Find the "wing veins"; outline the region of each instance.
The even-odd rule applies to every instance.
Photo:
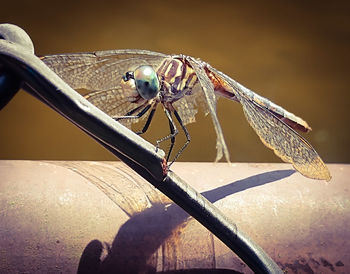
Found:
[[[202,65],[197,61],[191,57],[187,57],[186,61],[187,60],[195,71],[201,85],[209,110],[217,137],[216,147],[217,151],[217,155],[215,161],[220,160],[224,155],[226,160],[230,163],[230,159],[228,150],[218,118],[216,112],[216,98],[213,84],[207,75]]]
[[[286,162],[290,163],[303,175],[310,178],[330,180],[330,173],[320,157],[308,141],[307,141],[283,121],[267,109],[252,101],[242,97],[241,101],[245,115],[249,123],[265,145],[274,151],[276,155]]]

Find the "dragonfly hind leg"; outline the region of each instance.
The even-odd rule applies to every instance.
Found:
[[[174,122],[172,118],[171,113],[168,109],[164,108],[164,111],[168,119],[170,128],[170,135],[168,135],[156,141],[156,149],[158,150],[161,142],[171,139],[171,145],[166,159],[168,163],[168,161],[174,145],[175,141],[175,137],[178,133],[178,131]]]
[[[166,140],[171,139],[171,143],[169,151],[167,157],[167,162],[169,162],[170,156],[174,146],[175,142],[175,137],[178,133],[178,131],[174,122],[172,118],[171,113],[169,110],[165,109],[164,110],[167,116],[169,122],[170,130],[171,134],[157,141],[157,147],[158,149],[160,143]],[[187,129],[183,123],[181,118],[176,110],[173,110],[175,116],[178,121],[184,132],[186,137],[186,141],[185,143],[177,153],[170,163],[168,164],[168,168],[177,160],[180,155],[188,145],[190,143],[191,139],[189,133]]]
[[[180,155],[185,149],[187,147],[191,140],[190,135],[185,125],[184,125],[180,116],[176,110],[174,110],[174,114],[179,123],[182,128],[184,132],[186,137],[186,141],[185,143],[177,153],[172,161],[168,166],[169,167],[175,162]]]
[[[167,159],[166,158],[167,162],[168,162],[172,151],[175,143],[175,130],[177,131],[175,126],[173,122],[174,121],[168,120],[169,121],[169,125],[171,134],[170,136],[173,136],[169,139],[171,139],[171,144],[168,152]]]

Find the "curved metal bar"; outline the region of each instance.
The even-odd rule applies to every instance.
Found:
[[[158,181],[162,180],[164,176],[163,172],[164,152],[160,151],[157,153],[152,145],[119,123],[115,122],[111,117],[101,111],[72,89],[43,63],[40,59],[20,45],[9,42],[5,40],[1,40],[1,63],[9,70],[10,70],[24,82],[24,89],[45,103],[98,140],[108,146],[113,150],[117,150],[121,154],[130,159],[137,165],[152,176]]]
[[[10,101],[17,92],[19,90],[21,81],[17,76],[7,70],[7,68],[0,64],[0,110]],[[26,32],[20,28],[14,25],[8,24],[0,24],[0,38],[21,46],[27,50],[31,51],[34,55],[34,47],[32,42],[30,38]]]
[[[19,44],[15,41],[0,40],[0,64],[25,83],[23,88],[48,105],[87,133],[118,157],[190,214],[218,237],[246,263],[256,273],[284,273],[277,265],[263,250],[240,231],[211,203],[172,172],[170,171],[166,174],[166,163],[164,159],[164,151],[157,150],[154,146],[120,124],[94,106],[72,89],[43,63],[39,58],[34,55],[28,41]],[[17,37],[11,29],[10,35],[0,35],[2,38]],[[13,25],[6,25],[1,28],[8,27]]]

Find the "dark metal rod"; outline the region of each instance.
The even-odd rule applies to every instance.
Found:
[[[169,171],[165,180],[156,187],[171,199],[177,202],[184,210],[188,212],[204,226],[214,234],[242,259],[255,273],[284,273],[275,262],[266,254],[262,248],[249,239],[249,237],[239,230],[239,228],[229,220],[211,203],[204,197],[190,186],[174,173]]]
[[[26,82],[25,88],[30,92],[68,119],[107,145],[117,149],[121,153],[125,156],[131,159],[138,165],[149,172],[157,181],[162,180],[164,176],[163,171],[164,155],[164,151],[156,151],[152,145],[125,127],[115,121],[109,116],[98,109],[66,84],[37,57],[31,53],[16,45],[0,39],[1,43],[1,63],[5,65]],[[2,47],[6,46],[6,50]]]
[[[212,204],[172,172],[165,173],[166,167],[163,151],[158,150],[152,145],[114,120],[91,104],[84,98],[72,89],[29,50],[24,47],[25,43],[17,44],[13,41],[0,40],[0,65],[4,67],[25,83],[24,88],[36,97],[64,116],[99,142],[175,202],[206,227],[238,255],[255,273],[283,273],[274,261],[258,246],[247,237]],[[6,24],[0,26],[0,31],[7,27],[18,27]]]

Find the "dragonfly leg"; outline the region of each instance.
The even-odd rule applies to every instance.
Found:
[[[139,131],[135,133],[139,135],[140,135],[146,132],[149,127],[150,124],[153,118],[156,108],[156,105],[158,104],[154,104],[152,109],[143,128]]]
[[[175,130],[176,128],[174,126],[174,122],[170,120],[168,120],[169,122],[169,124],[171,135],[173,135],[171,138],[171,142],[166,161],[168,162],[172,151],[175,143],[175,134],[174,136]]]
[[[112,117],[115,119],[117,121],[124,119],[136,119],[141,117],[150,109],[151,105],[150,104],[145,107],[144,106],[144,105],[139,106],[133,109],[127,113],[123,116]],[[140,110],[141,109],[143,109],[136,115],[132,115],[136,112]]]
[[[167,158],[167,162],[174,145],[175,141],[175,137],[178,133],[178,131],[174,122],[172,118],[171,113],[168,109],[164,108],[164,110],[168,119],[170,127],[171,134],[162,138],[158,140],[157,139],[157,144],[156,146],[157,150],[158,150],[160,143],[169,139],[171,139],[171,145]]]
[[[174,110],[174,114],[179,123],[182,128],[184,132],[186,137],[186,141],[184,145],[182,147],[177,153],[172,161],[168,166],[168,168],[175,162],[180,155],[185,149],[187,147],[191,140],[189,133],[187,129],[183,123],[181,118],[176,110]]]

